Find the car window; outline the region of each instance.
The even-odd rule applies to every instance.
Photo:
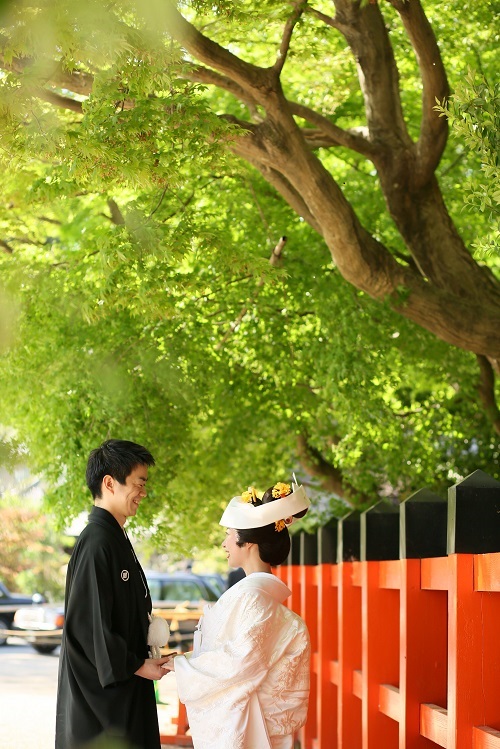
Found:
[[[196,602],[200,600],[204,600],[204,596],[200,587],[197,583],[188,581],[175,581],[171,582],[163,583],[161,599],[164,600],[183,601]]]
[[[159,600],[161,596],[161,582],[158,580],[152,580],[148,580],[148,585],[150,592],[152,600]]]
[[[218,595],[201,579],[191,579],[168,577],[147,578],[152,601],[170,601],[180,603],[187,601],[188,602],[197,604],[201,601],[208,601],[213,602],[218,599]]]
[[[209,587],[214,590],[214,591],[219,597],[224,593],[226,589],[226,585],[222,579],[215,575],[203,575],[204,581],[207,582]]]

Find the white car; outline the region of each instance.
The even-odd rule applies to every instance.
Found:
[[[38,606],[19,609],[14,616],[12,634],[17,637],[21,637],[31,644],[37,652],[44,654],[51,654],[61,643],[64,614],[63,605],[42,604]]]

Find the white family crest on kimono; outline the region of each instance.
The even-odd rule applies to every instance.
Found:
[[[204,609],[194,653],[174,659],[179,696],[186,706],[195,749],[292,749],[294,734],[306,721],[308,703],[310,647],[307,629],[302,619],[282,604],[291,593],[287,586],[273,575],[266,572],[256,572],[243,579],[224,593],[218,601]]]

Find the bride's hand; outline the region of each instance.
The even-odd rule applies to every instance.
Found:
[[[175,671],[174,655],[170,656],[169,656],[168,660],[161,665],[161,668],[167,672]]]

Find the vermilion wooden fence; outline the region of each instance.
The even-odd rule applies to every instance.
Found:
[[[302,534],[293,538],[289,563],[275,572],[292,589],[290,606],[307,621],[312,642],[311,696],[308,720],[300,735],[301,749],[431,749],[438,746],[450,749],[500,749],[500,483],[478,471],[449,490],[448,502],[423,489],[398,506],[381,503],[364,513],[351,515],[319,531],[317,536]]]

